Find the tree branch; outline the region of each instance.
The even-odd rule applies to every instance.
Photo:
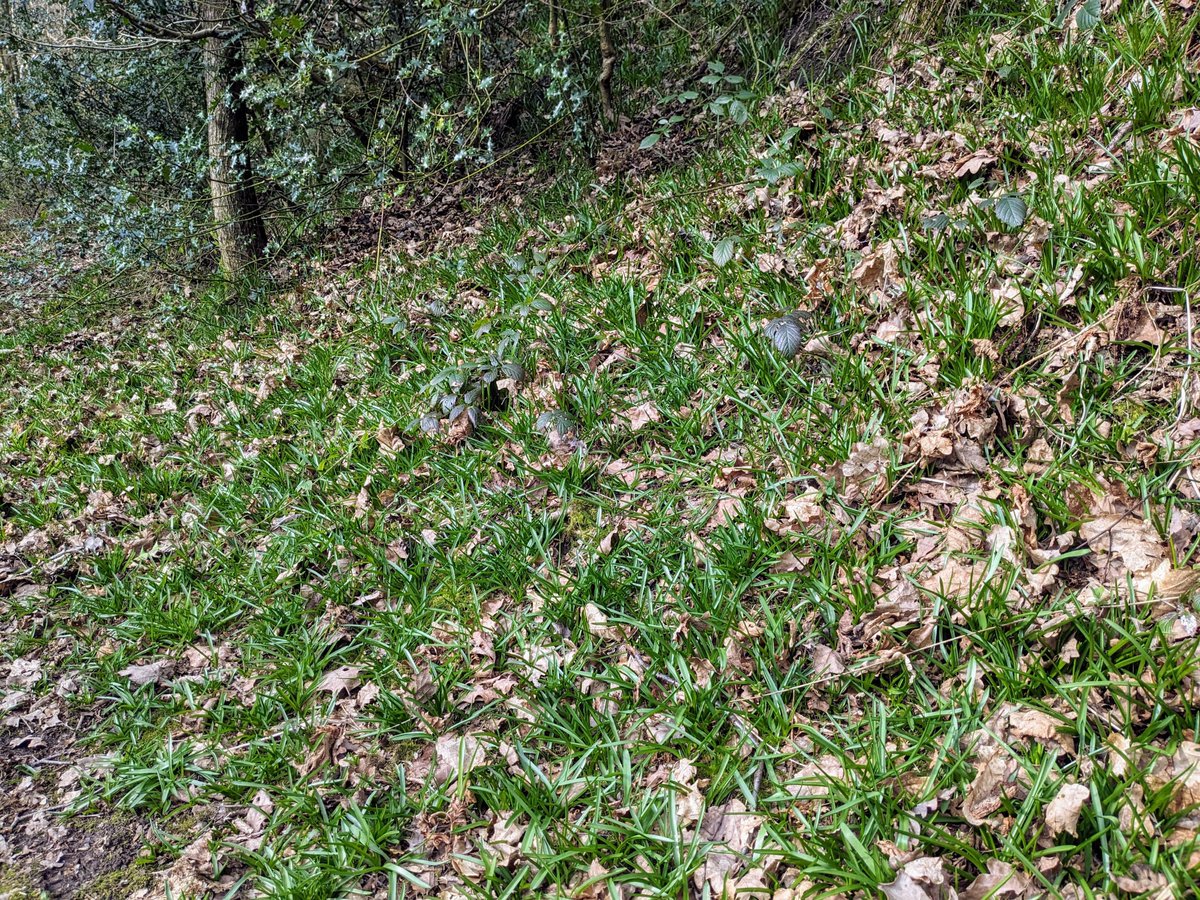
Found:
[[[156,39],[177,42],[188,42],[199,41],[211,38],[226,38],[234,33],[231,28],[218,24],[190,31],[183,31],[174,25],[161,25],[137,15],[117,0],[102,0],[103,5],[115,13],[135,28]]]

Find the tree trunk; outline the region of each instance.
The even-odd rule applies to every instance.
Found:
[[[618,123],[613,99],[612,81],[617,58],[617,52],[613,43],[610,27],[611,0],[596,0],[595,7],[601,56],[601,69],[598,80],[602,117],[606,126],[612,128]]]
[[[249,118],[238,77],[242,67],[240,37],[217,35],[205,39],[203,47],[203,69],[208,115],[209,175],[215,231],[223,272],[229,278],[236,279],[252,271],[263,257],[267,243],[262,210],[255,188],[252,166],[248,154]],[[202,0],[201,13],[207,24],[231,23],[237,15],[233,0]]]
[[[10,87],[15,87],[21,79],[20,60],[17,55],[16,32],[16,23],[11,0],[0,0],[0,23],[7,33],[0,41],[0,79]],[[19,115],[20,110],[16,102],[16,91],[6,91],[9,113],[15,120]]]

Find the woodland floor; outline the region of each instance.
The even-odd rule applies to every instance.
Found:
[[[128,300],[98,271],[55,282],[6,266],[0,337],[0,897],[108,897],[877,897],[908,900],[1195,896],[1200,858],[1200,633],[1195,595],[1200,582],[1200,372],[1194,371],[1200,154],[1200,82],[1195,20],[1177,7],[1089,3],[1014,19],[969,22],[944,44],[855,67],[842,83],[765,95],[748,123],[707,142],[681,132],[639,151],[640,133],[613,141],[598,171],[564,174],[517,162],[507,204],[466,188],[413,223],[414,207],[358,217],[295,287],[239,308],[162,280]]]

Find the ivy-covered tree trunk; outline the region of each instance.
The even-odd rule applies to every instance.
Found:
[[[263,257],[267,242],[262,209],[257,195],[249,152],[249,115],[242,96],[243,87],[238,77],[242,69],[241,44],[239,37],[220,34],[205,38],[203,49],[203,69],[208,115],[208,141],[209,175],[215,231],[223,272],[233,280],[251,271]],[[206,24],[215,26],[231,22],[237,17],[233,0],[202,0],[201,8]]]

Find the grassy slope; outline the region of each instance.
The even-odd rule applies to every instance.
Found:
[[[852,895],[1006,897],[1193,893],[1196,630],[1190,601],[1197,528],[1195,377],[1181,402],[1191,295],[1157,288],[1194,288],[1200,149],[1173,124],[1200,99],[1187,27],[1128,3],[1088,32],[1047,22],[1054,9],[971,23],[948,45],[855,74],[826,93],[776,95],[716,152],[642,183],[566,183],[497,222],[468,248],[354,277],[231,319],[202,300],[164,306],[146,328],[99,317],[68,338],[33,322],[6,337],[0,417],[5,555],[4,644],[8,742],[78,708],[99,714],[77,749],[79,782],[34,764],[36,789],[78,805],[113,803],[153,818],[161,828],[151,865],[167,871],[177,896],[250,881],[270,896],[325,897],[356,887],[381,896],[685,896],[737,885],[748,896]],[[460,419],[432,438],[415,427],[445,366],[487,358],[501,348],[528,373],[470,435]],[[793,359],[772,348],[762,322],[804,308],[815,340]],[[1029,204],[1024,226],[1010,231],[981,200],[1013,192]],[[799,173],[769,184],[763,154]],[[714,266],[712,245],[733,238],[735,258]]]

